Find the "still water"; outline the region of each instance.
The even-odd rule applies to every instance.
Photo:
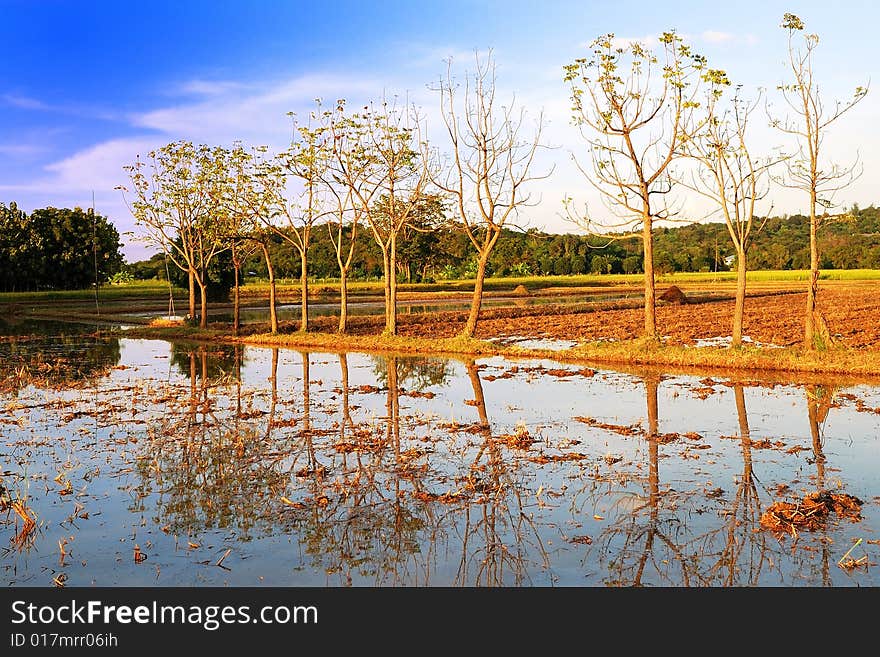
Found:
[[[518,361],[303,352],[246,346],[184,344],[91,335],[70,325],[19,325],[1,340],[0,433],[0,583],[19,586],[315,586],[876,586],[880,556],[880,388],[852,381],[777,381],[595,369],[543,360]],[[858,500],[852,513],[830,512],[810,524],[792,522],[775,531],[760,519],[776,502],[796,506],[817,490]]]

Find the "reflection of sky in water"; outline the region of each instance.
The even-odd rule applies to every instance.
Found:
[[[246,346],[240,354],[242,417],[235,421],[238,390],[233,348],[204,345],[210,371],[208,394],[190,407],[190,387],[200,390],[201,355],[194,344],[195,382],[190,377],[188,347],[159,341],[120,339],[118,360],[107,375],[72,391],[27,387],[3,402],[8,408],[0,430],[5,457],[4,484],[12,491],[25,492],[42,525],[30,549],[19,553],[9,544],[15,533],[13,518],[0,527],[2,580],[8,584],[47,586],[62,571],[70,585],[425,585],[476,584],[597,586],[631,581],[647,545],[648,528],[656,532],[642,584],[684,586],[680,559],[689,565],[689,585],[723,585],[718,566],[744,466],[734,389],[722,377],[667,376],[658,386],[658,432],[696,433],[657,446],[660,502],[650,506],[651,451],[645,438],[587,424],[647,427],[646,387],[638,376],[602,369],[593,376],[567,375],[582,368],[541,361],[510,362],[491,357],[476,362],[492,433],[499,443],[525,430],[534,441],[528,451],[499,446],[502,468],[492,468],[485,438],[473,424],[481,417],[466,361],[398,358],[401,454],[397,460],[393,447],[355,453],[337,450],[342,401],[340,359],[336,354],[310,354],[308,375],[313,455],[329,471],[320,487],[313,476],[297,476],[310,463],[303,435],[303,355],[293,350],[278,350],[274,425],[269,429],[273,349]],[[826,532],[801,532],[797,549],[745,523],[736,534],[745,546],[733,559],[736,584],[819,586],[825,573],[834,586],[877,585],[875,569],[847,573],[835,564],[857,537],[878,538],[878,435],[880,390],[867,385],[840,389],[822,427],[826,487],[863,498],[862,522],[831,521]],[[783,446],[750,449],[760,507],[815,491],[817,467],[813,455],[805,386],[745,386],[744,391],[751,440]],[[384,438],[388,414],[387,357],[349,354],[350,443]],[[185,449],[189,418],[207,411],[214,425]],[[463,490],[483,503],[445,503],[427,498]],[[753,553],[760,540],[766,558],[753,583]],[[332,482],[357,479],[359,487],[346,497]],[[234,436],[256,435],[234,458]],[[59,495],[58,473],[72,483],[73,495]],[[68,540],[66,566],[59,566],[58,540]],[[149,556],[138,565],[131,558],[135,543]],[[229,547],[228,570],[214,565]],[[89,517],[67,521],[80,504]],[[322,493],[330,500],[325,506],[309,502]],[[865,545],[872,562],[877,560],[877,545]],[[791,488],[789,497],[774,494],[783,483]],[[221,477],[227,489],[210,487]],[[501,483],[493,489],[466,488]],[[568,454],[579,460],[551,460]]]
[[[573,295],[518,297],[484,297],[482,308],[517,306],[522,307],[540,305],[587,305],[619,301],[639,297],[639,293],[615,294],[595,294]],[[427,302],[398,301],[398,314],[424,313],[442,311],[469,310],[471,303],[470,297],[456,300],[452,299]],[[354,301],[349,302],[348,311],[349,315],[374,315],[384,313],[384,301]],[[249,306],[240,308],[240,321],[244,323],[269,321],[268,307]],[[339,316],[339,303],[329,303],[321,301],[309,301],[309,316]],[[301,315],[300,304],[280,304],[276,306],[278,320],[300,319]],[[233,316],[231,312],[217,311],[209,309],[209,317],[211,321],[232,321]],[[125,314],[131,317],[153,317],[157,315],[156,311]]]

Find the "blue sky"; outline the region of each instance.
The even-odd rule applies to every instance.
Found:
[[[540,201],[520,223],[552,231],[575,231],[576,227],[562,218],[562,199],[566,194],[590,203],[588,185],[570,159],[584,145],[569,124],[568,91],[562,80],[562,66],[587,52],[587,44],[600,33],[647,40],[665,30],[675,29],[748,92],[766,86],[770,102],[779,103],[772,90],[785,78],[786,32],[778,27],[784,12],[797,13],[820,38],[815,67],[827,102],[850,96],[854,87],[877,77],[876,28],[880,12],[871,2],[762,2],[708,3],[462,1],[398,2],[189,1],[136,3],[45,0],[0,0],[0,25],[4,26],[0,61],[0,202],[16,201],[26,211],[45,206],[89,207],[94,192],[97,212],[110,218],[123,235],[125,257],[131,262],[155,252],[137,240],[138,231],[116,186],[128,181],[122,167],[153,148],[178,139],[225,145],[237,139],[282,149],[290,136],[289,111],[308,112],[315,98],[364,102],[386,95],[406,96],[426,111],[430,136],[438,99],[426,86],[444,73],[446,57],[462,68],[472,63],[474,50],[492,48],[497,65],[499,92],[512,95],[534,115],[542,109],[547,123],[545,138],[553,147],[539,163],[554,174],[533,189]],[[880,200],[876,184],[880,162],[880,101],[873,87],[864,101],[837,123],[826,141],[828,157],[845,164],[859,152],[865,173],[836,199],[843,205],[869,205]],[[806,209],[802,196],[782,189],[773,191],[773,213],[794,213]],[[766,132],[766,150],[783,143],[781,135]]]

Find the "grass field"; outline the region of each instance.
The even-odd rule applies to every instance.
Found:
[[[486,278],[484,289],[489,294],[510,292],[520,284],[532,292],[564,294],[565,288],[587,288],[638,287],[643,283],[643,274],[612,274],[608,275],[591,275],[512,277]],[[150,280],[117,285],[103,285],[98,288],[97,295],[99,302],[123,302],[127,299],[163,301],[168,299],[169,289],[166,281]],[[51,305],[53,301],[93,303],[96,297],[94,288],[78,290],[57,290],[33,292],[12,292],[0,293],[0,303]],[[729,287],[737,280],[735,272],[686,272],[658,275],[655,282],[660,286],[672,284],[704,287],[710,290],[712,286]],[[473,279],[463,279],[428,283],[398,284],[398,291],[404,293],[465,295],[473,291]],[[747,273],[749,283],[764,286],[778,284],[781,288],[807,281],[809,272],[805,270],[761,270]],[[855,270],[821,270],[819,279],[828,283],[870,281],[880,280],[880,269],[859,269]],[[383,285],[381,281],[355,281],[349,283],[349,294],[354,299],[360,296],[383,296]],[[264,299],[268,294],[268,282],[252,280],[242,287],[242,300]],[[276,281],[277,294],[289,301],[299,295],[299,281],[294,279],[283,279]],[[338,281],[324,279],[309,282],[313,295],[320,296],[322,292],[334,294],[338,288]],[[187,298],[187,290],[174,287],[175,303]]]
[[[158,297],[167,298],[169,290],[167,282],[152,280],[150,281],[140,281],[119,285],[103,285],[98,288],[98,300],[120,300],[133,297]],[[95,288],[90,288],[79,290],[56,290],[32,292],[8,292],[0,293],[0,303],[50,302],[55,300],[62,301],[93,301],[95,297]],[[175,295],[185,295],[187,290],[175,289]]]
[[[494,277],[485,279],[484,289],[489,292],[509,291],[521,284],[531,291],[552,288],[639,286],[644,282],[643,274],[610,274],[604,275],[536,276],[526,277]],[[695,284],[707,286],[720,283],[732,283],[736,281],[736,272],[682,272],[655,276],[657,285],[674,284]],[[425,292],[452,293],[473,292],[473,279],[460,279],[432,283],[398,284],[399,292]],[[810,272],[806,270],[762,270],[748,273],[747,280],[752,283],[782,283],[807,282]],[[820,270],[820,281],[865,281],[880,280],[880,269],[859,269],[855,270]],[[358,282],[349,282],[349,291],[352,296],[383,294],[383,282]],[[263,281],[250,281],[243,289],[246,296],[266,294],[269,284]],[[281,293],[288,294],[299,289],[299,281],[290,279],[276,280],[276,289]],[[309,282],[313,288],[335,288],[339,281],[325,280]]]

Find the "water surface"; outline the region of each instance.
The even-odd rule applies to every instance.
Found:
[[[0,342],[3,370],[0,424],[4,510],[0,514],[0,582],[21,586],[197,586],[201,585],[344,586],[876,586],[880,496],[880,388],[830,380],[806,383],[613,371],[539,360],[519,361],[315,353],[253,347],[184,344],[100,336],[59,324],[10,328]],[[818,490],[853,496],[863,502],[857,519],[830,513],[819,527],[774,533],[761,525],[761,516],[776,502],[797,503]],[[9,502],[22,501],[37,525],[28,532]]]

